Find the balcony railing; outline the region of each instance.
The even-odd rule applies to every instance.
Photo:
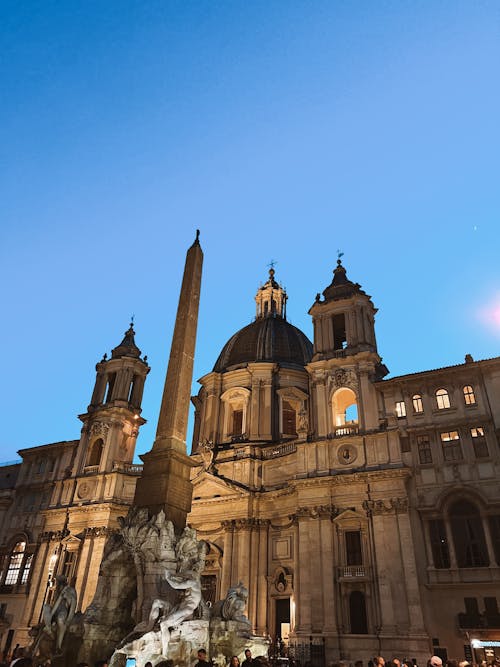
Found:
[[[340,578],[344,578],[355,579],[364,578],[368,576],[367,568],[361,564],[356,566],[341,566],[338,570],[338,574]]]
[[[458,624],[461,629],[473,630],[482,629],[500,629],[500,614],[476,614],[458,613]]]
[[[83,474],[86,475],[93,475],[98,473],[99,469],[99,465],[95,465],[93,466],[85,466],[83,470]]]
[[[356,423],[352,424],[344,424],[340,426],[335,427],[334,431],[328,434],[328,438],[330,439],[348,436],[357,435],[359,434],[359,425]]]
[[[143,470],[143,464],[135,464],[115,461],[113,464],[113,472],[123,472],[133,474],[142,474]]]
[[[283,456],[295,452],[297,448],[295,443],[286,443],[270,448],[266,449],[262,451],[262,456],[264,459],[268,459]]]

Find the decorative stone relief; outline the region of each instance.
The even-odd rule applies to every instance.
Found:
[[[92,424],[90,431],[92,436],[101,436],[106,437],[108,432],[110,428],[110,424],[106,422],[101,421],[97,421]]]
[[[330,382],[333,387],[338,388],[347,387],[351,389],[356,392],[358,388],[358,379],[355,372],[351,369],[336,369],[330,376]]]
[[[338,515],[339,511],[337,507],[331,504],[329,505],[325,505],[310,507],[299,507],[293,515],[289,515],[289,519],[296,523],[301,518],[308,518],[317,519],[323,517],[333,518]]]
[[[357,459],[358,453],[357,448],[349,445],[344,445],[339,448],[337,454],[337,458],[340,464],[344,465],[348,465],[353,463]]]
[[[364,501],[363,506],[368,516],[377,515],[399,513],[406,513],[408,510],[408,498],[390,498],[392,499],[381,500],[383,499],[376,500]]]

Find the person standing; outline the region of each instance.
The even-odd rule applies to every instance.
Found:
[[[254,663],[250,649],[246,649],[245,652],[245,659],[242,664],[241,667],[253,667]]]

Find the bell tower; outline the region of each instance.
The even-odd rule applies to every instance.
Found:
[[[364,292],[358,283],[354,283],[347,278],[346,269],[338,258],[332,282],[323,292],[323,300],[317,295],[316,300],[309,312],[313,316],[314,334],[314,352],[313,361],[318,359],[343,358],[362,352],[368,352],[377,353],[374,323],[374,317],[377,311],[372,302],[371,297]]]
[[[135,342],[135,333],[132,322],[120,344],[112,350],[110,360],[105,353],[102,359],[96,366],[97,375],[91,401],[86,412],[78,417],[83,423],[82,434],[72,474],[79,474],[87,472],[110,472],[117,464],[132,463],[139,427],[146,422],[141,416],[141,405],[145,381],[150,369],[147,363],[147,357],[141,358],[141,352]]]
[[[313,418],[317,437],[345,435],[379,427],[376,395],[372,382],[380,379],[388,373],[378,354],[375,333],[375,315],[377,311],[369,295],[347,277],[346,270],[339,257],[331,284],[323,291],[322,296],[318,293],[309,313],[312,317],[314,329],[314,347],[312,360],[308,366],[314,398],[313,403],[315,407]]]

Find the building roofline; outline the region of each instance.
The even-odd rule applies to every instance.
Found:
[[[25,448],[18,450],[18,454],[21,456],[25,454],[48,448],[53,449],[58,448],[62,446],[74,446],[78,445],[79,441],[78,439],[68,441],[60,441],[53,443],[49,443],[27,448]]]
[[[476,368],[482,365],[486,365],[490,362],[500,362],[500,356],[493,357],[474,361],[468,361],[463,363],[431,369],[409,373],[377,381],[374,383],[380,385],[412,378],[429,375],[431,374],[453,370],[468,368]]]

